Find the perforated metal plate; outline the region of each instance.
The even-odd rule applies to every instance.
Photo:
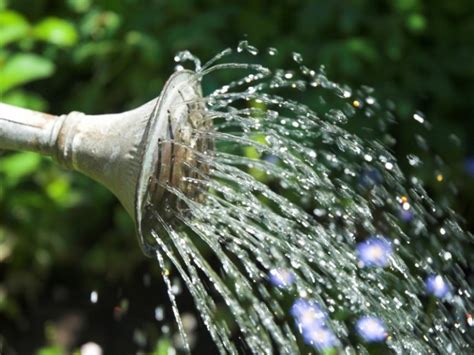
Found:
[[[167,203],[161,199],[165,193],[163,185],[168,184],[178,188],[183,174],[182,163],[187,157],[179,145],[172,143],[177,141],[189,145],[193,144],[192,132],[202,120],[202,115],[196,106],[202,96],[200,84],[194,72],[188,71],[179,71],[172,75],[165,85],[154,109],[151,114],[144,134],[142,168],[136,189],[135,218],[137,229],[137,233],[141,247],[145,254],[152,255],[154,249],[151,241],[147,241],[146,228],[147,208],[155,208],[159,210],[160,204]]]

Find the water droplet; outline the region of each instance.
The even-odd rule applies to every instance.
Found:
[[[307,67],[303,65],[299,65],[301,66],[299,67],[302,74],[305,75],[311,75],[311,70]]]
[[[146,346],[147,338],[145,332],[139,329],[135,329],[133,333],[133,339],[135,342],[137,344],[142,347]]]
[[[175,61],[181,63],[187,61],[191,61],[194,65],[194,70],[198,72],[201,68],[201,62],[199,58],[193,55],[190,51],[186,50],[177,53],[174,58]]]
[[[416,167],[420,166],[422,163],[421,159],[417,156],[413,154],[409,154],[408,156],[407,154],[407,159],[410,165]]]
[[[461,146],[461,140],[458,136],[454,134],[450,134],[449,136],[449,140],[453,143],[458,147]]]
[[[389,133],[391,125],[397,119],[386,107],[395,112],[396,105],[379,103],[371,88],[353,89],[330,81],[323,70],[315,71],[300,64],[291,64],[292,72],[286,69],[264,70],[260,63],[223,63],[205,69],[240,69],[234,81],[222,82],[217,90],[203,98],[197,106],[212,128],[209,132],[204,126],[193,127],[192,134],[207,135],[213,143],[201,150],[199,141],[191,142],[178,135],[176,146],[193,151],[181,168],[184,176],[178,182],[186,187],[164,185],[164,212],[178,217],[166,226],[173,235],[157,248],[167,257],[161,268],[165,276],[173,273],[167,284],[178,328],[186,323],[183,315],[181,324],[174,296],[182,291],[174,279],[179,274],[186,276],[183,285],[189,286],[208,328],[223,349],[233,349],[233,340],[216,319],[215,306],[241,317],[239,321],[243,341],[252,349],[262,350],[271,348],[273,335],[280,352],[291,352],[297,347],[286,333],[289,329],[301,332],[302,340],[320,350],[322,336],[355,351],[361,340],[372,341],[366,331],[356,343],[357,320],[365,316],[374,318],[370,329],[379,331],[375,341],[386,341],[391,349],[415,349],[422,353],[443,350],[433,340],[441,331],[448,342],[457,339],[452,351],[460,350],[467,324],[458,317],[469,311],[465,286],[456,285],[462,273],[455,261],[463,259],[461,242],[468,239],[446,207],[431,199],[425,190],[431,191],[437,175],[451,176],[449,167],[415,147],[415,151],[431,169],[427,177],[415,168],[423,162],[414,154],[407,155],[408,164],[397,164],[395,140]],[[280,320],[286,317],[286,301],[295,295],[304,298],[317,297],[318,305],[330,315],[340,309],[348,310],[348,317],[335,321],[328,317],[314,327],[303,329],[302,324],[313,324],[308,316],[296,319],[299,327],[281,329]],[[319,87],[310,93],[314,100],[305,105],[296,101],[301,95],[291,88],[304,88],[308,86]],[[435,279],[442,269],[441,286],[446,285],[450,309],[436,310],[445,298],[433,299],[445,291]],[[211,246],[216,263],[208,263],[208,254],[202,256],[198,241]],[[428,336],[428,343],[410,334],[414,329]],[[425,313],[427,302],[433,303],[432,322]],[[268,312],[265,307],[247,312],[247,305],[270,305]],[[238,52],[249,52],[248,41],[239,43]],[[381,332],[376,320],[386,320],[387,329]],[[395,336],[397,329],[407,329],[406,337]],[[157,320],[165,317],[157,306],[154,313]],[[425,292],[414,288],[426,279]],[[440,326],[456,321],[460,328]],[[342,126],[350,118],[355,128]],[[196,109],[192,102],[183,111]],[[431,243],[437,249],[419,247]],[[293,54],[293,61],[302,62],[298,55]],[[435,277],[433,284],[428,283],[429,274]],[[391,279],[397,278],[397,287],[392,287]],[[269,55],[275,55],[277,50],[267,49]],[[409,164],[409,176],[402,170]],[[427,190],[423,185],[426,179],[430,179]],[[175,199],[183,203],[173,207]]]
[[[293,60],[297,63],[300,64],[303,62],[303,58],[301,54],[297,52],[293,52],[292,55]]]
[[[244,41],[240,41],[237,48],[237,52],[242,53],[240,52],[246,51],[251,54],[253,55],[257,55],[258,53],[258,49],[255,47],[249,44],[247,40],[242,40]]]
[[[162,321],[164,318],[164,308],[161,306],[159,306],[155,308],[155,313],[154,311],[155,317],[155,319],[158,321]]]
[[[93,290],[90,295],[90,299],[91,303],[95,303],[94,304],[98,302],[98,292],[95,290]]]
[[[181,293],[182,291],[181,283],[179,279],[177,278],[176,277],[173,281],[172,287],[171,288],[171,292],[175,295],[177,295]]]
[[[167,325],[163,325],[161,328],[161,332],[164,334],[168,334],[170,330],[169,326]]]
[[[102,348],[97,344],[93,342],[87,342],[80,347],[80,355],[102,355],[103,353]]]
[[[314,209],[313,212],[314,215],[318,217],[322,217],[326,215],[327,211],[323,209]]]
[[[418,146],[422,149],[426,151],[430,150],[429,149],[429,146],[425,138],[420,135],[416,134],[418,135],[415,135],[415,139]]]
[[[368,96],[365,101],[366,101],[367,104],[372,105],[376,103],[374,102],[376,102],[374,97],[370,96]]]
[[[424,123],[425,121],[423,114],[419,112],[416,112],[413,116],[413,117],[416,121],[420,123]]]
[[[275,56],[274,55],[278,54],[278,50],[276,48],[270,47],[267,49],[267,53],[271,56]]]

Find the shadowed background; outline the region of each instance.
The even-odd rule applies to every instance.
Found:
[[[405,157],[416,143],[410,140],[414,113],[420,111],[433,126],[427,137],[432,146],[428,154],[435,158],[421,168],[422,177],[428,182],[428,189],[438,200],[451,199],[454,209],[464,216],[468,230],[474,229],[474,79],[474,4],[471,0],[315,1],[297,1],[135,0],[74,0],[58,1],[0,0],[0,101],[56,114],[77,110],[89,113],[117,112],[134,107],[158,95],[174,67],[173,57],[177,51],[187,49],[205,61],[220,51],[244,38],[259,48],[276,47],[280,54],[271,59],[271,65],[282,67],[289,62],[293,51],[301,52],[307,66],[316,68],[324,64],[330,79],[354,86],[367,85],[374,88],[378,98],[393,101],[399,122],[390,132],[397,139],[393,149],[403,167],[408,168]],[[176,345],[175,326],[157,263],[144,257],[140,252],[129,217],[110,193],[85,177],[58,168],[50,161],[34,154],[2,152],[0,156],[0,353],[25,354],[32,353],[57,354],[78,349],[84,342],[95,341],[109,354],[133,353],[140,351],[167,355],[169,344]],[[195,336],[195,353],[215,350],[201,323],[195,319],[191,300],[184,290],[178,301]],[[452,186],[459,189],[452,199]]]

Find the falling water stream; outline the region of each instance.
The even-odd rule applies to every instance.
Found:
[[[322,68],[313,70],[305,66],[301,55],[294,53],[292,59],[293,70],[271,69],[257,63],[259,58],[279,55],[274,47],[260,54],[256,48],[243,41],[236,50],[227,49],[204,65],[188,51],[176,55],[177,71],[190,62],[195,64],[196,80],[215,84],[214,75],[223,73],[232,79],[204,96],[201,101],[185,103],[210,124],[205,127],[191,133],[198,138],[189,143],[177,136],[161,143],[186,151],[188,158],[182,162],[183,179],[178,185],[162,184],[165,192],[161,205],[149,209],[147,214],[152,240],[183,339],[187,341],[170,278],[179,275],[191,294],[201,318],[221,353],[292,354],[313,352],[358,354],[390,352],[401,354],[467,354],[473,351],[472,289],[466,280],[469,269],[464,250],[472,245],[473,236],[461,229],[457,216],[443,203],[436,203],[425,191],[423,179],[416,174],[427,145],[419,135],[417,139],[420,152],[409,155],[407,161],[412,170],[404,173],[392,152],[393,142],[388,130],[396,120],[389,107],[379,102],[370,88],[353,89],[330,81]],[[426,119],[418,112],[412,117],[421,131],[427,129]],[[298,102],[303,94],[315,99]],[[255,64],[247,64],[248,58],[255,58]],[[435,179],[444,180],[440,172]]]

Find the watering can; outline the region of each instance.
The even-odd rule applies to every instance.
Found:
[[[165,193],[163,186],[167,184],[179,185],[184,173],[183,163],[194,164],[184,147],[193,148],[201,143],[196,133],[209,124],[203,118],[202,93],[200,83],[195,73],[187,70],[183,70],[175,73],[168,79],[159,97],[150,101],[135,109],[117,114],[87,115],[80,112],[72,112],[66,115],[56,116],[0,103],[0,149],[33,151],[51,157],[63,167],[81,172],[105,186],[116,196],[135,223],[139,244],[146,255],[155,254],[145,238],[145,210],[150,206],[157,206]],[[179,146],[172,142],[180,142]]]

